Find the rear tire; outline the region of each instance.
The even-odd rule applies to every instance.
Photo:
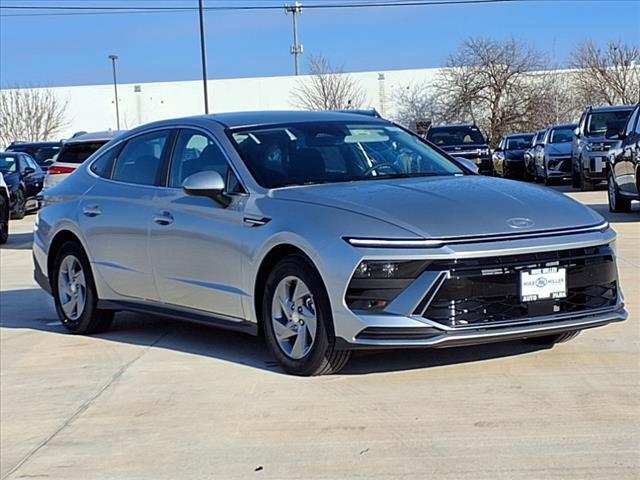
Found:
[[[536,345],[549,346],[553,345],[557,343],[563,343],[571,340],[578,336],[581,331],[579,330],[575,330],[560,334],[544,336],[537,337],[533,337],[525,339],[526,342]]]
[[[114,311],[97,309],[97,303],[98,299],[89,262],[83,249],[77,242],[71,241],[62,245],[57,254],[50,280],[57,313],[64,327],[70,332],[76,334],[90,334],[97,333],[107,330],[111,324],[114,316]]]
[[[261,319],[267,345],[284,370],[294,375],[307,376],[323,375],[337,372],[345,366],[350,356],[350,351],[337,349],[333,332],[333,320],[330,302],[320,275],[306,259],[299,255],[291,255],[280,261],[270,273],[265,286],[262,306]]]
[[[609,206],[609,210],[612,212],[623,212],[627,213],[631,211],[631,200],[623,197],[620,194],[612,172],[609,172],[607,179],[608,200]]]
[[[12,213],[11,217],[14,219],[19,220],[24,218],[26,214],[26,200],[23,189],[19,188],[16,192],[15,206]]]

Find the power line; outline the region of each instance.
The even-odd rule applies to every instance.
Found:
[[[156,6],[88,6],[58,5],[53,6],[35,5],[0,5],[0,10],[30,11],[31,13],[20,13],[2,14],[0,17],[60,16],[110,14],[149,13],[173,13],[197,11],[198,7]],[[305,9],[338,9],[408,7],[485,4],[506,3],[540,2],[545,0],[419,0],[375,1],[369,0],[360,2],[341,3],[309,4],[304,6]],[[256,11],[281,10],[283,6],[277,5],[220,5],[204,7],[205,11]],[[46,11],[46,13],[32,13],[35,12]]]

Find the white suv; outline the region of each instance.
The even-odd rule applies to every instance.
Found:
[[[124,132],[122,131],[103,131],[83,134],[68,140],[64,142],[55,162],[49,166],[44,182],[44,189],[49,188],[59,183],[75,171],[75,169],[107,142]]]

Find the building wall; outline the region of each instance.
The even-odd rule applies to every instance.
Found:
[[[134,84],[118,84],[118,91],[121,128],[131,128],[156,120],[203,114],[203,94],[201,81],[181,81]],[[213,80],[208,81],[210,113],[253,110],[293,109],[291,93],[299,82],[305,81],[305,76],[269,77]],[[57,87],[51,89],[60,99],[68,101],[67,118],[69,124],[61,136],[68,137],[78,131],[98,131],[116,128],[113,84],[87,86]],[[366,94],[369,106],[392,118],[395,112],[394,98],[398,89],[417,82],[433,82],[439,69],[415,69],[378,72],[361,72],[349,74],[360,83]]]

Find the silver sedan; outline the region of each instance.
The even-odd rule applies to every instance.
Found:
[[[354,349],[451,346],[518,339],[550,344],[570,339],[582,330],[626,319],[615,263],[615,234],[597,213],[562,195],[540,187],[477,175],[463,160],[455,159],[398,125],[373,116],[338,112],[249,112],[168,120],[139,127],[108,143],[85,162],[66,181],[46,191],[44,205],[37,218],[34,244],[35,278],[53,297],[61,321],[70,332],[88,334],[108,329],[115,311],[140,311],[264,335],[271,352],[286,371],[301,375],[328,374],[342,369]]]

